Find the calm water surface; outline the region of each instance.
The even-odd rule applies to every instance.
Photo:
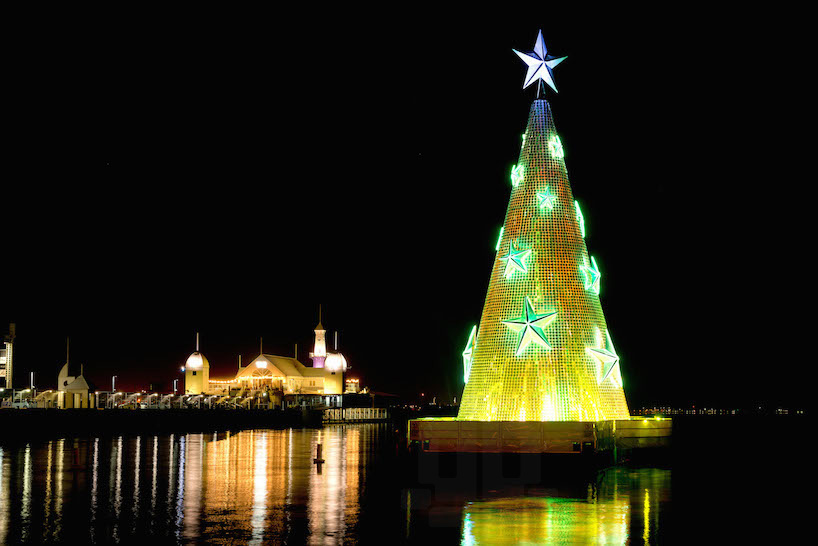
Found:
[[[396,442],[384,425],[348,425],[311,429],[255,430],[227,433],[65,439],[0,447],[0,543],[37,542],[129,542],[153,535],[152,542],[271,543],[376,543],[425,542],[473,544],[654,541],[662,535],[671,500],[671,470],[651,468],[618,468],[610,470],[595,484],[579,484],[566,488],[474,492],[440,498],[428,488],[404,486],[392,474],[390,458]],[[324,445],[321,473],[312,461],[317,443]]]

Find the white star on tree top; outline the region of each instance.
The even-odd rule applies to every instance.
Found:
[[[547,50],[540,30],[532,53],[528,54],[513,50],[528,66],[528,70],[523,88],[524,89],[536,81],[538,84],[538,96],[539,94],[539,81],[543,81],[549,85],[556,93],[557,91],[553,77],[552,69],[568,57],[561,57],[557,58],[547,54]]]

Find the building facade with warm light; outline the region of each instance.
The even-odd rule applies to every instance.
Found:
[[[9,324],[9,331],[8,335],[4,336],[0,342],[0,388],[7,389],[12,389],[13,367],[13,350],[15,335],[15,323]]]
[[[282,391],[285,394],[300,394],[333,395],[343,393],[343,372],[346,367],[346,361],[342,355],[331,353],[326,358],[327,367],[319,368],[305,366],[295,358],[266,354],[260,354],[248,365],[240,368],[234,378],[224,380],[210,379],[205,394],[229,394],[231,389]]]
[[[184,394],[218,396],[221,403],[247,403],[248,399],[259,398],[263,405],[277,406],[284,403],[283,397],[290,395],[301,395],[319,397],[326,397],[324,404],[331,405],[336,397],[340,397],[345,391],[344,373],[348,366],[343,353],[326,351],[325,332],[320,320],[314,331],[315,337],[313,351],[309,353],[314,365],[306,366],[293,357],[287,357],[263,353],[262,349],[257,357],[245,367],[240,365],[234,378],[210,378],[210,366],[206,357],[198,349],[198,333],[196,351],[190,355],[184,367],[185,377]]]
[[[349,378],[345,380],[346,389],[345,387],[345,393],[351,394],[355,394],[359,393],[361,389],[359,379],[353,378]]]

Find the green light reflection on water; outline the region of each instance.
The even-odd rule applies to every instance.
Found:
[[[526,495],[482,499],[466,503],[463,510],[461,544],[470,546],[485,544],[607,543],[626,543],[630,537],[640,537],[643,543],[655,542],[660,523],[660,503],[669,501],[670,471],[656,468],[636,469],[616,468],[607,472],[595,491],[590,486],[588,496],[560,496],[559,490],[541,490],[542,495],[531,489]]]

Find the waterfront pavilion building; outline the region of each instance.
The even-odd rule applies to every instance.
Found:
[[[209,385],[209,392],[216,394],[227,393],[230,388],[240,388],[248,390],[265,390],[281,391],[286,394],[343,394],[343,368],[327,367],[322,368],[306,367],[295,358],[266,354],[259,354],[249,365],[241,367],[234,378],[226,381],[210,380]],[[342,359],[343,355],[337,355]]]
[[[285,395],[314,395],[319,396],[342,395],[345,387],[344,376],[347,366],[346,358],[339,352],[326,352],[324,337],[325,331],[319,321],[315,331],[315,342],[314,351],[310,353],[313,360],[313,366],[306,366],[293,357],[287,357],[264,353],[262,349],[257,357],[245,367],[240,365],[234,378],[216,379],[210,378],[209,363],[206,357],[199,351],[197,334],[197,350],[188,358],[185,368],[185,394],[195,394],[218,395],[225,397],[237,396],[244,397],[260,392],[270,392]]]

